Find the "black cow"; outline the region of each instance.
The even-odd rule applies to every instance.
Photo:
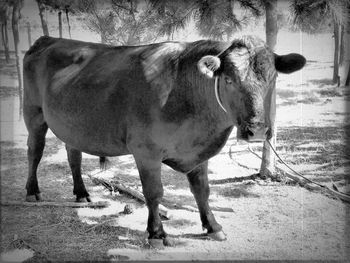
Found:
[[[209,236],[217,240],[225,239],[221,225],[216,222],[208,203],[209,190],[207,173],[208,159],[217,154],[224,145],[234,126],[238,128],[237,137],[249,141],[262,141],[272,136],[270,114],[271,97],[274,91],[277,72],[290,73],[303,68],[306,58],[297,54],[279,56],[270,51],[259,38],[247,36],[230,42],[221,42],[205,40],[190,43],[178,42],[167,42],[142,46],[113,46],[47,37],[40,37],[26,54],[24,60],[24,118],[29,133],[28,146],[29,173],[26,188],[28,201],[41,200],[37,179],[37,167],[41,159],[45,143],[45,135],[48,128],[65,143],[74,181],[74,193],[79,201],[90,200],[81,176],[81,152],[101,156],[116,156],[132,154],[137,165],[149,211],[148,229],[150,242],[162,240],[165,245],[169,244],[159,216],[158,206],[163,194],[161,178],[161,163],[186,174],[199,209],[203,227],[207,229]]]

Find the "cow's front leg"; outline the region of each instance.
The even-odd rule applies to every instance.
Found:
[[[161,180],[161,161],[152,159],[144,158],[139,158],[135,156],[135,160],[137,165],[141,181],[142,182],[143,194],[145,198],[149,213],[148,218],[147,230],[149,234],[149,244],[153,247],[160,248],[164,245],[170,245],[167,235],[163,228],[163,227],[159,213],[159,204],[163,195],[163,188]]]
[[[200,217],[202,222],[202,226],[208,230],[208,236],[216,240],[222,241],[226,239],[225,235],[222,231],[222,226],[216,222],[215,218],[209,206],[208,200],[210,192],[208,181],[208,162],[206,161],[187,174],[188,179],[190,184],[190,189],[194,196],[200,213]]]
[[[72,172],[74,188],[73,186],[73,194],[76,195],[76,201],[79,202],[84,202],[86,201],[91,202],[91,200],[87,191],[84,184],[81,174],[81,168],[82,154],[80,151],[73,148],[67,145],[66,144],[66,148],[69,164]]]

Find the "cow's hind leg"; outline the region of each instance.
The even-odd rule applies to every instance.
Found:
[[[42,111],[40,107],[28,106],[24,108],[24,117],[26,125],[28,132],[28,138],[27,143],[28,149],[27,153],[29,169],[28,172],[28,177],[26,185],[27,194],[26,197],[26,201],[40,201],[41,199],[40,192],[38,184],[37,175],[37,169],[40,161],[42,157],[45,144],[45,137],[48,127],[44,119]]]
[[[69,164],[72,172],[74,188],[73,189],[73,194],[76,195],[76,201],[79,202],[84,202],[86,201],[91,202],[91,200],[87,191],[84,184],[81,174],[81,167],[82,155],[81,151],[78,150],[71,147],[66,144],[66,148]]]
[[[163,195],[163,188],[161,180],[161,160],[152,160],[145,158],[137,158],[135,155],[135,160],[139,171],[140,177],[142,183],[143,193],[145,198],[149,213],[148,218],[147,230],[149,234],[149,242],[152,247],[160,248],[164,245],[171,245],[166,233],[163,228],[163,227],[159,213],[159,204]]]
[[[190,185],[190,189],[194,196],[199,210],[203,228],[206,228],[208,232],[208,236],[216,240],[221,241],[227,239],[222,231],[222,226],[216,222],[215,218],[209,206],[208,200],[210,192],[209,188],[207,171],[208,173],[208,162],[204,162],[189,173],[187,175]]]

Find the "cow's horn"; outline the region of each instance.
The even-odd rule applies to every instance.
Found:
[[[218,69],[219,69],[221,63],[220,59],[216,56],[207,55],[209,56],[205,56],[200,59],[197,65],[200,72],[209,78],[213,78],[214,74],[214,72]]]
[[[216,76],[215,79],[215,96],[217,101],[219,105],[223,110],[223,111],[227,113],[227,111],[223,105],[219,94],[219,89],[218,76]]]

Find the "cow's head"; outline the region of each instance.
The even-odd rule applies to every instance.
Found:
[[[263,41],[255,37],[250,36],[246,36],[234,41],[230,46],[217,56],[204,56],[198,63],[198,68],[200,72],[210,78],[216,78],[216,82],[215,88],[225,86],[227,97],[219,98],[219,104],[223,99],[228,108],[229,114],[233,116],[234,122],[237,126],[237,138],[249,141],[262,141],[266,139],[270,139],[272,135],[272,127],[271,112],[275,112],[275,104],[272,103],[277,72],[286,73],[291,73],[300,69],[304,66],[306,61],[304,57],[298,54],[290,54],[282,56],[276,55],[267,47]]]

